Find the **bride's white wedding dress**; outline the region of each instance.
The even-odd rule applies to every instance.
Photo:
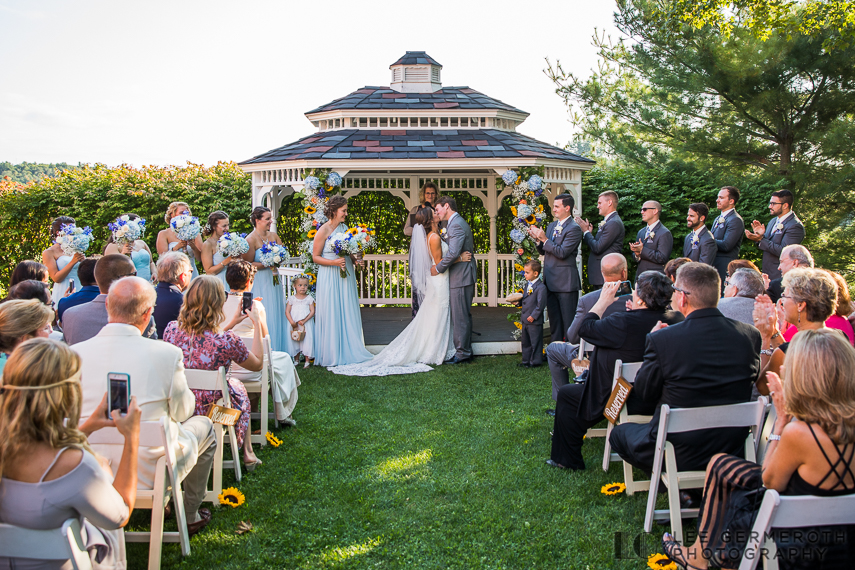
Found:
[[[448,271],[432,277],[429,273],[430,262],[428,257],[418,269],[428,275],[418,278],[422,283],[419,293],[424,294],[417,315],[401,334],[372,359],[358,364],[336,366],[327,369],[336,374],[354,376],[383,376],[399,374],[408,374],[432,371],[430,364],[437,366],[453,356],[455,352],[452,336],[449,299],[449,282]],[[449,248],[445,242],[441,242],[443,257]],[[413,244],[418,243],[415,229],[422,227],[417,225],[414,229]],[[414,283],[419,272],[411,268]],[[423,229],[419,234],[424,235]]]

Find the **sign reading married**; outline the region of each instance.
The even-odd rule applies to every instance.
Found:
[[[213,422],[228,426],[234,426],[240,417],[242,412],[236,409],[226,408],[215,404],[211,404],[207,415]]]
[[[632,389],[632,385],[627,380],[622,377],[618,377],[607,404],[604,414],[609,421],[613,424],[617,423],[620,412],[624,405],[629,394]]]

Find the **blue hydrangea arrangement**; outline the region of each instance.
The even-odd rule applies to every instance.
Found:
[[[502,174],[502,179],[505,184],[509,186],[515,183],[518,177],[515,171],[509,169]]]

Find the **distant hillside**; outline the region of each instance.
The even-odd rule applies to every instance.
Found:
[[[23,184],[49,176],[54,176],[57,170],[67,170],[77,168],[76,166],[65,163],[45,164],[24,162],[16,165],[9,162],[0,162],[0,179],[9,176],[12,180]]]

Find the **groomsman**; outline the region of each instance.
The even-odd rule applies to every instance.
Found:
[[[673,237],[670,231],[660,222],[661,204],[656,201],[647,201],[642,204],[641,213],[642,220],[648,225],[637,233],[637,242],[630,244],[630,248],[633,252],[635,259],[639,262],[636,277],[645,271],[652,270],[664,273],[664,265],[669,260],[673,247]]]
[[[735,207],[740,198],[740,192],[735,186],[724,186],[719,192],[716,199],[716,205],[721,214],[715,219],[711,231],[716,241],[717,251],[713,264],[719,272],[723,287],[727,278],[727,266],[731,261],[739,258],[740,248],[744,235],[744,222],[740,215],[736,212]]]
[[[769,211],[773,217],[767,227],[755,219],[752,223],[752,230],[745,230],[745,234],[748,239],[757,243],[758,247],[763,251],[762,272],[773,280],[782,276],[778,267],[782,249],[788,245],[799,244],[803,241],[805,234],[804,226],[792,210],[794,195],[788,190],[782,190],[772,193],[769,204]]]
[[[715,239],[706,227],[705,222],[709,212],[709,208],[703,203],[695,203],[690,205],[687,214],[687,226],[691,231],[685,238],[683,250],[683,257],[688,257],[694,262],[698,262],[712,265],[715,259],[717,248]]]
[[[574,198],[567,193],[555,197],[552,210],[555,221],[549,224],[546,231],[534,226],[529,227],[530,236],[537,242],[537,248],[540,254],[544,255],[543,266],[543,281],[546,286],[547,295],[546,300],[550,324],[552,342],[564,340],[567,328],[573,320],[581,287],[581,280],[576,263],[576,259],[582,238],[582,231],[572,217]]]
[[[625,227],[616,210],[618,202],[618,194],[613,191],[605,191],[599,195],[597,203],[598,212],[604,219],[599,225],[599,229],[595,238],[592,233],[593,226],[588,220],[584,220],[577,216],[575,220],[584,233],[583,239],[590,249],[587,268],[589,283],[596,289],[602,288],[604,282],[601,271],[601,261],[604,256],[610,253],[621,253],[625,232]]]

